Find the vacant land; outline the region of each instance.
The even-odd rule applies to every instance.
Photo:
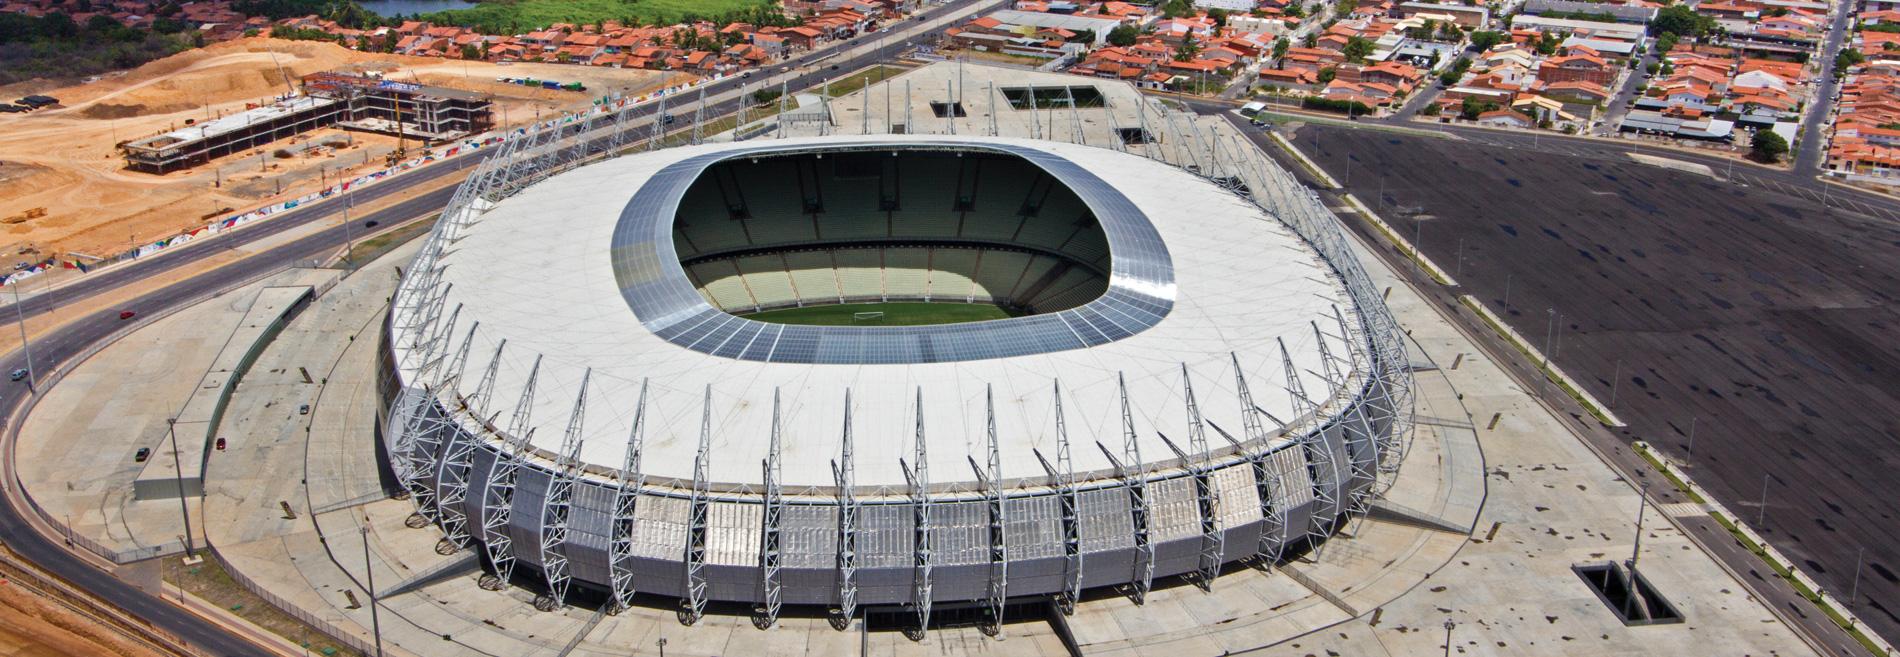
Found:
[[[252,38],[192,50],[86,84],[48,91],[64,106],[27,114],[0,115],[0,218],[21,218],[0,226],[0,266],[70,253],[105,256],[203,224],[206,217],[228,208],[245,209],[310,191],[339,178],[379,168],[396,143],[394,138],[326,129],[279,141],[190,170],[159,176],[125,171],[116,144],[228,113],[294,90],[301,75],[328,70],[373,71],[398,79],[491,93],[497,99],[499,119],[515,124],[589,106],[600,95],[618,92],[636,95],[677,78],[662,72],[544,64],[501,65],[351,51],[330,43]],[[501,76],[532,77],[584,82],[590,90],[584,93],[533,88],[496,82]],[[26,214],[43,207],[43,217]]]
[[[947,324],[1002,319],[1014,316],[1011,312],[993,304],[894,302],[815,306],[775,310],[747,315],[748,319],[774,323],[835,326],[913,326]],[[857,319],[859,313],[883,313],[882,317]]]
[[[1615,158],[1582,159],[1445,140],[1307,126],[1296,142],[1336,178],[1350,178],[1349,187],[1462,283],[1463,291],[1483,299],[1601,400],[1631,425],[1618,434],[1651,442],[1682,463],[1725,504],[1753,522],[1766,491],[1766,536],[1835,593],[1845,598],[1853,584],[1859,549],[1866,548],[1857,609],[1875,630],[1892,637],[1900,632],[1900,482],[1893,475],[1900,462],[1900,307],[1900,224],[1823,207],[1814,201]]]

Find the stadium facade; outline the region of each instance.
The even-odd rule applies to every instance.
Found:
[[[684,146],[587,162],[590,150],[618,150],[626,131],[589,125],[589,138],[517,138],[460,188],[393,298],[385,339],[385,454],[425,520],[443,531],[441,550],[478,550],[491,588],[525,584],[554,606],[585,592],[611,606],[633,604],[635,594],[677,599],[688,622],[714,604],[747,606],[767,626],[789,605],[819,606],[844,619],[871,608],[903,610],[927,627],[933,608],[973,608],[998,623],[1012,601],[1053,599],[1067,608],[1087,590],[1111,586],[1141,597],[1158,577],[1184,576],[1209,587],[1225,565],[1314,547],[1382,492],[1401,463],[1413,409],[1403,337],[1327,211],[1284,172],[1257,154],[1170,130],[1159,117],[1143,138],[1105,147],[989,136],[923,135],[826,136]],[[1010,319],[928,326],[802,326],[751,321],[746,314],[778,308],[893,300],[993,304],[1011,310]]]

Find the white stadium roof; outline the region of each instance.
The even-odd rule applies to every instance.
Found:
[[[782,395],[784,484],[789,494],[807,486],[831,487],[848,389],[852,392],[857,484],[904,486],[899,460],[914,461],[915,399],[921,386],[931,480],[938,486],[974,481],[969,459],[985,462],[985,388],[993,388],[1004,478],[1045,478],[1033,449],[1055,461],[1053,383],[1058,380],[1077,473],[1111,468],[1095,441],[1119,453],[1122,435],[1117,376],[1124,375],[1145,461],[1173,459],[1157,431],[1185,449],[1188,444],[1181,366],[1189,367],[1198,404],[1207,418],[1235,435],[1242,427],[1230,351],[1243,365],[1257,405],[1281,421],[1295,416],[1278,345],[1283,341],[1311,396],[1326,392],[1319,340],[1339,359],[1353,352],[1340,334],[1335,307],[1356,332],[1358,319],[1341,281],[1313,249],[1251,204],[1189,173],[1144,158],[1099,148],[1032,140],[917,136],[823,137],[685,147],[615,158],[553,177],[498,203],[446,250],[444,280],[451,285],[443,312],[461,305],[455,344],[471,321],[480,322],[460,389],[471,390],[502,338],[507,340],[488,413],[504,428],[537,354],[543,357],[531,417],[533,446],[547,456],[558,451],[584,374],[590,370],[581,460],[612,471],[622,464],[643,381],[650,381],[643,469],[654,479],[692,479],[705,389],[711,390],[709,479],[715,486],[757,484],[768,449],[775,389]],[[1126,338],[1092,347],[1013,357],[921,364],[810,364],[717,358],[655,336],[624,297],[610,251],[631,198],[660,169],[702,154],[762,146],[796,148],[874,143],[926,144],[939,141],[976,142],[1034,149],[1068,160],[1117,190],[1154,225],[1173,263],[1173,309],[1151,327]],[[1210,427],[1208,444],[1217,450],[1227,443]]]

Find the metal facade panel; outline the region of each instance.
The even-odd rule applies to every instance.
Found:
[[[859,567],[865,569],[907,567],[911,566],[914,549],[912,508],[907,504],[879,504],[863,506],[858,525],[858,541]]]
[[[784,508],[780,520],[780,541],[783,566],[788,569],[828,569],[836,566],[837,519],[836,506],[791,505]]]
[[[1053,494],[1029,498],[1012,498],[1007,505],[1007,524],[1006,537],[1011,562],[1022,560],[1061,556],[1063,539],[1060,502]]]
[[[931,520],[935,530],[933,534],[935,566],[939,568],[959,564],[989,564],[989,523],[987,506],[982,502],[961,503],[934,503],[931,509]]]
[[[1078,512],[1082,549],[1085,554],[1109,550],[1132,549],[1134,544],[1134,530],[1128,489],[1119,487],[1078,492]]]
[[[691,502],[683,498],[642,495],[636,504],[631,553],[638,556],[675,561],[683,560],[688,531]]]
[[[1278,473],[1280,486],[1275,492],[1275,503],[1283,508],[1289,508],[1310,503],[1313,499],[1313,483],[1307,469],[1304,451],[1296,446],[1287,446],[1276,451],[1269,455],[1267,465],[1269,473]]]
[[[1193,537],[1198,540],[1201,535],[1199,508],[1192,477],[1184,476],[1151,483],[1145,488],[1149,496],[1150,524],[1150,535],[1155,543]]]
[[[759,551],[764,507],[759,504],[750,504],[726,502],[710,502],[708,508],[706,545],[707,551],[707,564],[757,566],[759,562]]]
[[[543,524],[543,503],[550,477],[549,473],[524,464],[517,472],[516,486],[512,501],[512,510],[509,517],[509,531],[514,543],[514,549],[519,562],[537,566],[541,565],[540,541]]]
[[[1218,492],[1216,514],[1220,519],[1220,527],[1231,529],[1248,523],[1259,522],[1262,518],[1252,465],[1246,462],[1215,471],[1212,476],[1214,487]]]

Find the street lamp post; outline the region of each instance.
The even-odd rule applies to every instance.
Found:
[[[1446,632],[1445,641],[1445,649],[1444,653],[1447,657],[1451,654],[1452,644],[1452,632],[1455,627],[1455,623],[1450,618],[1444,621],[1443,626]]]
[[[182,477],[182,463],[175,428],[176,418],[167,418],[168,431],[174,459],[175,479],[178,491],[184,529],[185,553],[185,559],[188,564],[194,557],[195,549],[189,517],[188,502],[185,486]]]
[[[365,525],[360,528],[365,559],[366,589],[370,602],[370,609],[372,617],[372,628],[375,644],[375,657],[381,657],[383,653],[380,635],[380,626],[378,610],[378,603],[368,540],[369,527]]]
[[[24,318],[23,307],[20,294],[20,288],[23,283],[23,280],[17,280],[12,284],[15,300],[15,305],[23,351],[26,359],[27,378],[30,391],[37,391],[37,374],[34,367],[30,344],[24,325]]]

